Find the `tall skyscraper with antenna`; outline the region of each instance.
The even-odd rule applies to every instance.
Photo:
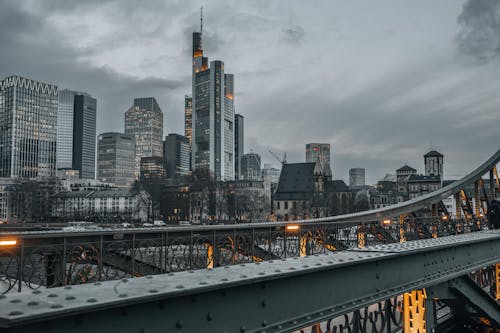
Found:
[[[200,31],[193,33],[192,76],[192,169],[206,169],[210,171],[216,180],[234,180],[234,78],[232,74],[226,74],[224,70],[224,63],[219,60],[208,62],[208,58],[204,56],[202,44],[203,18],[203,8],[201,8]]]

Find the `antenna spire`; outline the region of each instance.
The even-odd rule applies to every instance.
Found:
[[[203,6],[201,6],[200,11],[200,31],[202,34],[203,28]]]

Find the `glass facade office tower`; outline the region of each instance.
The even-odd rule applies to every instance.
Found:
[[[100,134],[98,138],[97,177],[101,182],[113,183],[118,186],[127,187],[131,185],[135,178],[135,142],[133,136],[121,133],[111,132]]]
[[[135,140],[136,153],[135,158],[135,178],[138,179],[140,174],[140,161],[142,157],[163,156],[163,113],[156,101],[152,96],[147,98],[138,98],[134,99],[134,104],[125,113],[125,134],[132,135]]]
[[[24,177],[29,178],[49,176],[55,176],[56,166],[57,117],[58,105],[58,86],[39,82],[17,76],[12,76],[0,81],[0,177]]]
[[[349,170],[349,186],[352,187],[364,187],[365,185],[365,168],[352,168],[350,169]]]
[[[332,174],[331,161],[330,144],[324,143],[307,143],[306,146],[306,162],[315,162],[319,161],[323,167],[323,171],[326,176],[331,176]]]
[[[73,132],[74,110],[74,99],[76,92],[65,89],[60,91],[59,92],[59,101],[57,119],[57,138],[56,161],[57,169],[72,169],[73,165]]]
[[[85,179],[95,179],[96,136],[96,116],[97,104],[96,99],[87,94],[76,94],[74,104],[73,139],[73,148],[72,169],[79,171],[80,178]]]
[[[96,119],[97,103],[95,98],[85,93],[81,93],[65,89],[59,92],[59,101],[57,127],[57,169],[71,169],[79,171],[79,178],[88,179],[95,179],[96,133]]]
[[[241,179],[240,175],[241,169],[241,157],[244,153],[244,117],[239,114],[235,114],[234,130],[234,141],[235,153],[234,157],[235,165],[234,167],[235,171],[235,179]]]
[[[192,145],[192,170],[203,168],[210,170],[216,180],[234,180],[234,75],[224,73],[224,63],[218,60],[210,62],[210,69],[208,65],[208,58],[204,57],[201,40],[202,32],[193,32],[192,104],[192,134],[193,138]]]
[[[241,170],[240,179],[247,180],[262,180],[261,171],[261,158],[259,154],[253,153],[249,153],[241,156]]]
[[[185,95],[185,103],[184,107],[185,113],[185,136],[188,140],[190,146],[192,143],[192,97],[187,95]]]
[[[140,169],[141,173],[140,176],[141,180],[147,180],[152,181],[159,182],[166,178],[166,174],[163,157],[154,156],[152,157],[145,157],[141,158],[141,165]]]
[[[190,167],[190,147],[188,139],[184,136],[177,134],[170,134],[165,137],[164,146],[164,159],[168,178],[179,178],[188,175],[190,172],[189,165]]]

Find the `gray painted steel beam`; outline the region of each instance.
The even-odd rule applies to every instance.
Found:
[[[497,302],[486,292],[467,276],[462,276],[428,289],[427,294],[429,298],[437,298],[445,300],[450,299],[460,299],[460,303],[464,305],[467,303],[479,311],[485,316],[494,321],[496,325],[500,325],[500,304]]]
[[[337,316],[411,290],[432,286],[455,278],[474,270],[500,261],[500,230],[394,244],[380,245],[353,251],[334,252],[329,254],[223,267],[213,269],[166,274],[133,279],[47,289],[2,296],[0,300],[0,327],[9,332],[175,332],[287,332]]]

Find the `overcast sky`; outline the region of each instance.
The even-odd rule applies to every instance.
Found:
[[[98,101],[98,132],[123,130],[123,114],[135,97],[155,96],[164,112],[164,133],[183,133],[183,103],[185,94],[191,94],[191,32],[199,28],[199,7],[204,6],[204,49],[210,60],[224,60],[226,72],[235,74],[235,110],[245,116],[245,149],[260,152],[264,161],[280,165],[267,151],[287,152],[289,162],[304,162],[306,142],[329,142],[332,146],[334,177],[348,180],[348,168],[365,167],[369,184],[407,163],[423,172],[423,154],[433,148],[444,154],[446,178],[457,178],[472,170],[500,147],[500,2],[487,0],[367,1],[234,1],[152,0],[144,1],[122,0],[0,0],[0,77],[19,75],[92,94]]]

